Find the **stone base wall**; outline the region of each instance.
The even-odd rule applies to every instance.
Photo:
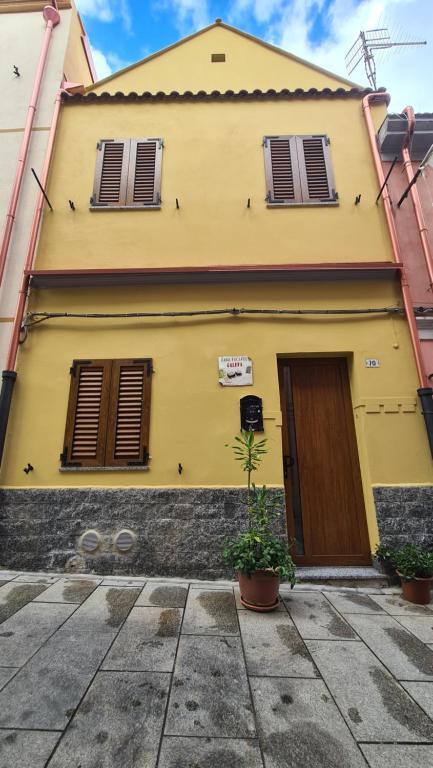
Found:
[[[246,490],[237,488],[215,489],[122,489],[58,489],[0,490],[0,566],[14,569],[35,570],[64,570],[113,574],[215,578],[232,577],[234,573],[223,564],[222,551],[224,540],[245,529],[246,519],[245,505]],[[115,548],[114,537],[122,529],[129,529],[137,540],[132,549],[124,555]],[[101,537],[100,545],[93,555],[86,553],[80,545],[80,538],[88,529],[94,529]],[[283,513],[277,523],[277,532],[286,535],[285,518]]]
[[[381,543],[393,547],[400,547],[407,543],[413,543],[433,549],[433,485],[431,486],[414,486],[410,487],[398,486],[385,486],[373,488]]]

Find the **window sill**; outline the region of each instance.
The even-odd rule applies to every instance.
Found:
[[[295,207],[299,208],[306,207],[339,207],[339,202],[337,199],[336,201],[314,202],[302,203],[304,202],[296,202],[290,203],[286,202],[282,203],[274,202],[267,202],[267,208],[290,208]]]
[[[95,466],[88,466],[76,467],[72,466],[60,467],[59,470],[60,473],[95,472],[138,472],[149,471],[150,468],[149,465],[144,465],[142,466],[129,466],[107,467],[103,466],[99,467]]]
[[[124,206],[105,206],[103,205],[89,206],[89,212],[108,211],[122,211],[129,210],[127,211],[146,210],[161,210],[161,204],[154,204],[156,205]]]

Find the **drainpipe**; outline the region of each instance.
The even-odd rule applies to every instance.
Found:
[[[415,316],[413,312],[413,304],[405,272],[403,267],[401,282],[401,288],[405,312],[408,323],[418,376],[420,386],[417,391],[420,398],[432,457],[433,457],[433,389],[429,386],[421,351],[421,346]],[[376,140],[376,134],[371,113],[371,102],[389,104],[390,95],[386,93],[371,93],[363,98],[362,106],[377,176],[380,187],[384,184],[385,178],[381,160]],[[392,246],[394,261],[399,264],[403,264],[398,239],[391,199],[386,185],[382,194],[385,214]]]
[[[16,171],[12,189],[0,251],[0,286],[3,279],[9,248],[15,217],[19,199],[23,176],[28,153],[35,113],[39,96],[53,30],[60,21],[60,15],[57,9],[48,4],[43,10],[43,16],[46,22],[46,28],[29,105],[25,124],[23,137],[18,158]]]
[[[409,191],[412,202],[417,223],[422,249],[428,273],[430,288],[433,289],[433,258],[427,236],[427,227],[425,221],[421,202],[416,184],[413,184]],[[413,108],[409,106],[402,111],[407,116],[408,124],[408,129],[402,152],[404,166],[408,183],[410,184],[414,176],[409,148],[415,126],[415,117]]]
[[[2,459],[12,398],[12,393],[17,374],[15,368],[20,335],[28,293],[30,277],[28,273],[32,268],[44,204],[44,196],[40,191],[37,197],[25,262],[18,299],[13,328],[6,365],[6,369],[2,373],[2,385],[0,393],[0,466]],[[64,82],[58,91],[56,97],[43,168],[41,174],[41,184],[45,188],[48,178],[54,143],[60,112],[62,93],[69,93],[73,91],[82,90],[83,86],[74,83]]]

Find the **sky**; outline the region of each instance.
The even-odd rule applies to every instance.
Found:
[[[362,85],[368,85],[362,61],[350,75],[345,67],[345,56],[362,31],[386,26],[395,42],[427,41],[427,45],[394,48],[376,53],[377,85],[387,87],[392,97],[390,109],[399,113],[409,103],[419,112],[433,112],[433,0],[75,0],[91,43],[97,75],[100,79],[190,34],[220,18],[225,22],[259,37],[292,53]]]

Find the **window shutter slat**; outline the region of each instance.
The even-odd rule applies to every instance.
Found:
[[[265,161],[268,203],[291,204],[301,201],[301,192],[297,162],[296,142],[293,136],[265,137]]]
[[[130,144],[129,140],[101,140],[98,154],[95,175],[95,180],[93,198],[93,204],[103,206],[125,206],[126,198]]]
[[[160,198],[161,165],[162,143],[160,139],[132,139],[129,165],[128,184],[126,204],[133,206],[146,206],[159,205]]]
[[[113,366],[108,423],[106,466],[139,465],[147,463],[147,455],[150,407],[150,361],[121,360],[113,362]]]
[[[313,203],[336,201],[335,188],[333,178],[328,144],[325,136],[297,136],[297,147],[303,202],[309,202]]]
[[[104,465],[107,413],[110,384],[111,361],[102,360],[82,363],[76,361],[73,366],[65,438],[65,465],[93,466],[100,466]]]

